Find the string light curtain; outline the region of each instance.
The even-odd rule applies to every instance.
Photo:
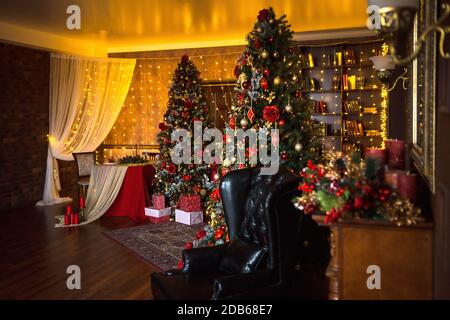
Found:
[[[129,93],[125,101],[124,106],[114,126],[105,141],[105,145],[116,145],[119,147],[125,145],[153,145],[157,144],[157,134],[159,131],[158,124],[163,121],[163,117],[167,107],[168,95],[168,89],[171,84],[173,73],[181,57],[177,56],[176,57],[160,58],[145,58],[137,59],[136,66]],[[236,61],[242,53],[242,49],[233,52],[199,55],[190,55],[190,59],[194,62],[201,73],[200,77],[205,81],[221,81],[226,82],[235,78],[233,73]]]
[[[80,57],[52,54],[50,70],[50,90],[49,107],[50,111],[49,132],[48,138],[49,142],[45,183],[43,198],[37,205],[51,205],[69,200],[69,198],[59,198],[59,192],[61,188],[59,178],[58,165],[56,159],[67,161],[74,161],[72,153],[95,151],[111,130],[120,112],[129,89],[136,61],[132,59],[104,59]]]

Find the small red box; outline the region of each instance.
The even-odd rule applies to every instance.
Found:
[[[158,210],[166,208],[165,201],[165,196],[160,194],[155,194],[153,195],[152,196],[152,206],[153,208]]]
[[[159,218],[155,217],[148,217],[151,223],[157,224],[160,223],[169,222],[171,217],[170,215],[168,216],[163,216]]]
[[[180,210],[182,210],[188,212],[195,212],[202,211],[201,201],[201,197],[198,195],[181,195],[180,197],[179,206]]]

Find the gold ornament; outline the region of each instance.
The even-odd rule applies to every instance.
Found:
[[[245,128],[248,124],[248,121],[245,119],[241,119],[240,124],[241,126]]]
[[[266,59],[269,57],[269,53],[265,50],[263,50],[260,54],[261,58]]]
[[[285,111],[290,113],[291,111],[292,113],[292,105],[288,104],[285,106]]]
[[[295,143],[294,149],[295,147],[295,151],[300,152],[303,148],[302,144],[298,143],[296,145]]]
[[[277,58],[279,55],[279,54],[276,50],[273,54],[273,57]]]
[[[296,82],[298,78],[296,77],[298,76],[294,75],[292,77],[292,81],[295,82]]]
[[[281,83],[281,79],[278,75],[277,77],[275,77],[273,81],[275,85],[279,85]]]

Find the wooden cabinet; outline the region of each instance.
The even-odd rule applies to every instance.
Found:
[[[330,280],[329,289],[329,299],[336,300],[367,299],[371,300],[378,299],[432,299],[432,291],[433,225],[428,223],[414,226],[400,227],[383,222],[367,221],[357,221],[359,222],[337,223],[329,225],[330,229],[331,260],[327,270],[327,276]],[[378,266],[380,270],[380,289],[368,289],[367,280],[373,273],[368,271],[368,266]],[[319,216],[314,218],[318,223],[323,225],[323,218]]]

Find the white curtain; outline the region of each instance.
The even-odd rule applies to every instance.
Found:
[[[68,161],[73,161],[72,152],[94,152],[106,137],[113,126],[122,107],[131,82],[135,65],[135,59],[109,59],[87,58],[53,54],[51,58],[50,75],[50,96],[49,100],[50,118],[48,139],[49,143],[46,174],[43,198],[37,205],[51,205],[64,202],[70,199],[59,197],[60,185],[58,167],[56,159]]]

